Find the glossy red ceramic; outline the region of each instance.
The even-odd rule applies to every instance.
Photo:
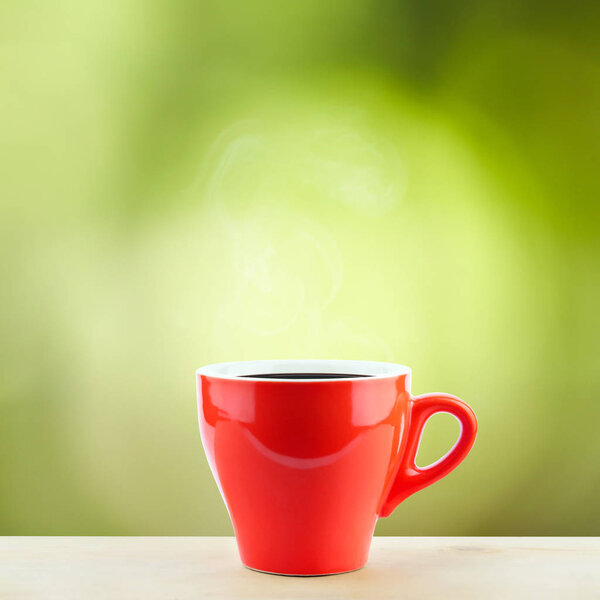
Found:
[[[260,361],[252,363],[226,363],[200,369],[197,376],[200,427],[204,447],[213,473],[230,514],[243,564],[253,569],[279,574],[310,575],[338,573],[358,569],[365,564],[377,518],[388,516],[402,500],[452,471],[465,457],[474,443],[477,426],[473,411],[461,399],[445,394],[430,394],[414,397],[410,395],[410,369],[385,363],[346,361]],[[420,439],[426,420],[438,411],[453,414],[462,425],[459,439],[447,455],[425,469],[414,465]],[[366,373],[374,376],[366,378],[286,380],[239,377],[250,373],[292,372]]]

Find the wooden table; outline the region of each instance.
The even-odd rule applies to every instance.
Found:
[[[360,571],[342,575],[302,578],[267,575],[246,569],[240,564],[233,538],[213,537],[112,538],[108,537],[0,537],[0,599],[5,600],[43,599],[48,600],[84,600],[117,599],[121,600],[254,599],[335,599],[342,598],[375,600],[386,599],[468,599],[487,600],[600,598],[600,538],[424,538],[380,537],[374,538],[369,564]]]

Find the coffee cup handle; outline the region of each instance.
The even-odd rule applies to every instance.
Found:
[[[474,412],[465,402],[454,396],[448,394],[434,393],[415,397],[411,399],[408,423],[408,435],[406,445],[390,490],[387,494],[379,512],[379,517],[387,517],[404,500],[411,495],[445,476],[460,464],[470,451],[476,438],[477,422]],[[449,413],[459,421],[461,429],[458,439],[448,453],[432,464],[423,468],[417,466],[415,462],[422,434],[428,419],[436,413]]]

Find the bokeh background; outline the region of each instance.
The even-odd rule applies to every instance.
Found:
[[[6,0],[0,4],[0,534],[219,535],[233,532],[203,454],[197,427],[194,370],[217,361],[271,358],[347,358],[400,362],[413,367],[413,392],[447,391],[463,397],[477,411],[481,433],[469,458],[448,478],[408,499],[390,518],[379,521],[377,533],[403,535],[600,535],[600,388],[598,260],[600,256],[600,5],[595,1],[395,0],[140,2]],[[442,414],[429,423],[418,460],[424,465],[440,456],[458,435],[456,422]]]

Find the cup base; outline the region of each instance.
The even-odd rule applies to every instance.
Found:
[[[271,571],[263,569],[252,567],[248,565],[243,565],[248,569],[260,573],[271,575],[281,576],[286,577],[321,577],[344,574],[349,573],[355,572],[362,569],[365,565],[362,565],[356,568],[345,570],[328,572],[318,573],[287,573]]]

